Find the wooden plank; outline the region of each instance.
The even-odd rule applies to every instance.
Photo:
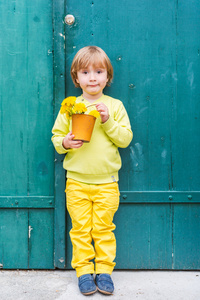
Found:
[[[49,209],[30,209],[29,212],[29,269],[54,269],[54,211]]]
[[[27,269],[28,267],[28,209],[0,209],[0,263],[4,269]]]
[[[179,192],[167,191],[169,192],[161,191],[147,191],[139,192],[121,191],[120,200],[120,204],[127,203],[200,203],[200,192],[189,191],[185,192]]]
[[[43,1],[35,0],[34,5],[25,1],[15,2],[7,2],[3,3],[0,12],[1,32],[0,37],[2,41],[1,46],[0,61],[1,59],[0,72],[1,121],[0,126],[1,137],[0,152],[1,178],[0,185],[1,195],[22,195],[53,195],[54,179],[53,173],[54,165],[53,157],[54,153],[50,138],[51,138],[51,129],[53,121],[53,69],[52,46],[53,42],[52,31],[52,1]]]
[[[54,150],[51,141],[51,130],[54,116],[53,113],[53,36],[52,23],[53,5],[51,0],[45,1],[38,0],[33,3],[26,4],[26,17],[28,21],[26,32],[28,47],[27,72],[28,80],[28,94],[26,99],[27,103],[26,111],[27,117],[28,141],[27,140],[28,180],[28,195],[43,195],[52,196],[54,193],[54,176],[53,172],[54,168]]]
[[[199,33],[200,29],[200,5],[199,1],[195,0],[191,2],[185,1],[179,2],[177,8],[177,64],[176,97],[173,104],[173,117],[172,140],[172,154],[173,182],[174,190],[199,190],[200,182],[200,137],[200,88],[199,84],[200,78],[200,54],[199,49],[200,41],[200,37]]]
[[[54,119],[56,118],[62,101],[65,97],[65,82],[66,78],[65,69],[65,27],[64,23],[65,9],[65,4],[64,0],[58,1],[53,1],[53,15],[54,37],[54,102]],[[55,267],[64,268],[66,263],[66,228],[65,226],[66,218],[65,187],[65,173],[62,164],[65,155],[60,155],[55,152]]]
[[[171,1],[149,3],[145,1],[140,1],[136,6],[132,4],[130,9],[127,8],[128,5],[120,10],[120,17],[124,19],[123,26],[124,30],[119,40],[116,48],[122,58],[118,63],[117,69],[119,76],[117,84],[123,93],[123,97],[129,100],[127,108],[132,124],[134,135],[133,141],[128,150],[121,149],[123,165],[120,175],[120,190],[167,190],[171,187],[170,148],[170,134],[169,130],[171,113],[171,100],[173,92],[173,82],[171,76],[175,68],[175,26],[173,22],[176,18],[172,13],[174,7]],[[123,30],[114,21],[116,26],[113,26],[114,36]],[[127,36],[125,33],[125,28],[130,28]],[[115,19],[117,16],[117,9],[115,12]],[[110,20],[113,24],[114,13],[113,18]],[[127,18],[121,16],[126,14]],[[125,43],[128,47],[123,47]]]
[[[200,269],[200,234],[199,236],[200,228],[200,206],[197,204],[185,204],[183,205],[175,205],[174,208],[173,233],[173,269],[191,270],[195,270]]]
[[[116,224],[116,228],[115,232],[117,241],[117,247],[116,268],[121,269],[170,269],[172,264],[172,254],[171,256],[172,244],[171,211],[170,204],[163,205],[155,204],[148,205],[140,204],[131,205],[129,204],[123,204],[119,209],[114,219],[114,223]]]
[[[67,214],[67,219],[66,226],[67,224],[66,239],[66,268],[68,269],[72,269],[71,265],[72,255],[72,244],[71,242],[69,233],[72,227],[72,225],[70,217],[68,211]]]
[[[37,197],[32,196],[28,197],[24,196],[0,196],[0,208],[53,208],[54,206],[54,197],[36,196]]]
[[[8,192],[15,195],[19,193],[26,192],[27,188],[27,160],[26,156],[27,148],[27,133],[25,129],[27,124],[26,114],[23,113],[26,107],[26,87],[28,86],[27,79],[27,71],[26,67],[27,57],[27,45],[26,30],[27,26],[26,11],[26,7],[22,0],[20,3],[10,2],[1,3],[0,16],[1,33],[0,34],[1,43],[0,60],[1,61],[0,68],[0,95],[1,115],[0,132],[1,136],[0,143],[0,162],[1,170],[0,191],[1,195],[7,195]]]

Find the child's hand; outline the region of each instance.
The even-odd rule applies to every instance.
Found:
[[[76,141],[72,139],[75,137],[72,133],[73,132],[69,132],[65,137],[63,141],[63,147],[67,149],[70,148],[80,148],[83,144],[83,142],[79,140]]]
[[[100,114],[102,123],[105,123],[109,118],[109,112],[107,107],[104,103],[100,102],[101,103],[96,104],[96,108],[97,110]]]

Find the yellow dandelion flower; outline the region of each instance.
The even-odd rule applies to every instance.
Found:
[[[89,112],[88,115],[91,115],[95,117],[96,118],[97,118],[101,115],[100,114],[97,110],[93,110]]]
[[[70,116],[69,112],[65,111],[67,112],[65,113],[67,118],[71,117]]]
[[[84,103],[76,103],[74,106],[73,113],[74,113],[77,114],[75,113],[81,114],[85,112],[86,112],[87,109]]]
[[[60,113],[63,114],[65,113],[67,118],[71,117],[74,114],[84,114],[87,110],[87,108],[85,104],[83,103],[76,103],[76,97],[69,97],[64,99],[61,105]]]
[[[72,115],[72,110],[75,104],[76,99],[77,98],[72,96],[70,97],[65,98],[61,104],[61,106],[60,113],[62,114],[66,113],[67,118],[68,117]]]
[[[61,104],[62,105],[73,106],[75,104],[76,98],[75,96],[72,96],[65,98]]]
[[[66,105],[62,105],[60,110],[61,114],[64,114],[66,111],[66,107],[67,109]]]

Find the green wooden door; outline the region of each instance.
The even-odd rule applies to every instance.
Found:
[[[53,33],[52,22],[53,4],[51,0],[45,0],[28,1],[22,0],[20,1],[0,1],[0,8],[0,91],[0,194],[0,267],[6,269],[21,269],[34,268],[39,269],[54,268],[54,151],[50,140],[53,121],[53,59],[52,55],[53,43]]]
[[[51,129],[63,98],[70,95],[77,95],[81,92],[74,88],[69,74],[70,64],[76,52],[82,47],[90,44],[102,47],[110,56],[115,72],[114,84],[104,92],[123,101],[129,114],[134,134],[134,139],[129,147],[121,151],[123,167],[120,173],[121,204],[115,218],[118,245],[117,252],[117,269],[199,269],[200,265],[199,253],[200,249],[200,204],[199,189],[200,177],[199,134],[200,130],[199,115],[199,98],[200,90],[198,82],[200,77],[199,34],[199,14],[200,6],[197,0],[191,2],[185,1],[103,1],[51,1],[37,0],[33,2],[22,1],[0,1],[0,23],[1,27],[0,40],[0,172],[0,268],[70,268],[71,248],[68,232],[71,225],[65,207],[65,176],[62,166],[63,156],[55,154],[51,141]],[[75,23],[70,26],[63,24],[64,16],[69,13],[75,15]]]
[[[200,26],[199,17],[200,5],[198,1],[138,1],[132,0],[124,1],[120,0],[106,1],[78,1],[67,0],[66,4],[61,3],[57,12],[56,29],[60,35],[56,41],[57,52],[56,63],[56,77],[59,81],[56,88],[56,115],[64,96],[79,95],[81,90],[75,89],[70,77],[70,66],[75,53],[82,47],[88,45],[96,45],[101,47],[106,51],[112,62],[115,72],[114,81],[111,87],[104,92],[122,100],[129,114],[135,138],[127,149],[121,150],[123,165],[120,176],[121,205],[115,217],[117,242],[117,250],[116,267],[120,269],[200,269],[200,238],[199,234],[200,226],[200,196],[199,192],[200,176],[200,157],[199,153],[200,145],[200,124],[199,120],[200,104],[199,98],[200,92],[200,52],[199,48],[200,36]],[[58,224],[62,229],[57,236],[60,245],[57,250],[56,265],[62,268],[70,268],[71,248],[68,232],[71,225],[67,215],[67,228],[61,227],[66,212],[63,212],[62,217]],[[61,168],[63,157],[59,156],[56,164],[57,184],[56,189],[60,205],[64,205],[64,180],[60,181],[64,174]],[[58,15],[63,17],[67,14],[73,14],[76,22],[72,25],[61,24]]]

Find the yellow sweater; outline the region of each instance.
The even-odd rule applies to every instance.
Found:
[[[105,95],[103,95],[93,103],[103,102],[108,108],[110,116],[106,123],[101,123],[100,117],[96,120],[90,143],[84,143],[83,146],[77,149],[65,149],[62,145],[63,139],[71,129],[71,119],[68,119],[65,115],[59,113],[55,122],[52,132],[53,134],[52,141],[56,150],[60,154],[66,154],[63,164],[63,168],[67,170],[67,178],[71,178],[78,181],[91,184],[98,184],[109,183],[114,181],[118,181],[118,171],[121,167],[121,159],[119,154],[118,147],[125,148],[130,144],[133,135],[127,113],[121,101]],[[87,107],[90,103],[81,96],[77,98],[77,102],[85,103]],[[95,108],[92,106],[91,110]]]

